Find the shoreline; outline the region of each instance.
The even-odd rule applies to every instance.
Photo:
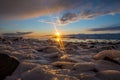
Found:
[[[0,53],[3,53],[16,58],[20,63],[20,64],[15,71],[11,76],[7,76],[5,80],[67,80],[92,80],[105,80],[114,79],[114,74],[116,77],[116,79],[114,80],[119,80],[120,76],[120,65],[117,63],[120,63],[120,44],[119,40],[118,42],[64,42],[65,52],[65,54],[60,48],[57,42],[50,40],[45,40],[41,41],[36,39],[26,39],[22,38],[10,39],[6,38],[8,39],[2,39],[4,40],[0,39]]]

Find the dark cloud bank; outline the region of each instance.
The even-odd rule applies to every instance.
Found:
[[[93,17],[109,14],[115,14],[120,13],[120,0],[0,0],[0,18],[3,19],[23,19],[32,18],[36,17],[50,14],[54,14],[60,12],[64,13],[65,14],[61,15],[61,23],[63,23],[63,24],[82,19],[95,18]]]
[[[12,36],[17,35],[21,36],[33,33],[34,32],[17,32],[15,33],[4,33],[1,35],[8,36]]]
[[[101,28],[94,28],[87,30],[90,31],[120,31],[120,25],[118,26],[113,26]]]
[[[110,40],[108,39],[116,40],[120,40],[120,33],[105,33],[103,34],[73,34],[64,36],[66,39],[66,37],[69,38],[82,39],[103,39]]]

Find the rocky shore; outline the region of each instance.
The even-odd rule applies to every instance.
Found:
[[[15,70],[11,75],[7,75],[4,80],[120,80],[120,41],[110,42],[64,42],[65,51],[58,46],[60,45],[56,42],[51,40],[45,40],[41,41],[36,39],[13,38],[9,38],[1,37],[0,40],[0,54],[3,54],[8,55],[8,56],[13,58],[19,62],[19,64]],[[11,60],[11,64],[14,64],[13,60],[12,62]],[[0,71],[2,71],[4,72],[1,67]],[[3,74],[1,73],[0,73],[1,76]]]

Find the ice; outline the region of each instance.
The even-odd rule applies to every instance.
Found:
[[[105,50],[103,51],[102,51],[97,54],[92,58],[97,59],[102,59],[106,57],[112,58],[112,59],[116,58],[120,58],[120,51],[116,50]]]
[[[105,71],[100,71],[100,72],[96,74],[96,78],[97,77],[102,80],[120,80],[120,71],[112,70],[103,70]]]
[[[20,63],[20,64],[12,75],[7,77],[5,80],[120,80],[120,55],[120,43],[114,42],[109,43],[107,42],[101,43],[103,42],[64,42],[65,47],[65,51],[64,51],[60,48],[59,44],[54,41],[48,40],[42,40],[42,41],[35,39],[25,39],[23,38],[21,39],[16,40],[12,39],[5,39],[5,41],[0,41],[0,53],[6,54],[10,56],[15,57]]]

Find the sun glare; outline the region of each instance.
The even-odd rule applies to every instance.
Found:
[[[61,39],[57,38],[56,41],[59,42],[60,40]]]
[[[56,40],[58,42],[60,42],[61,38],[61,36],[59,32],[57,30],[56,34],[55,32]]]
[[[59,31],[58,33],[57,31],[56,34],[59,38],[60,34]]]

